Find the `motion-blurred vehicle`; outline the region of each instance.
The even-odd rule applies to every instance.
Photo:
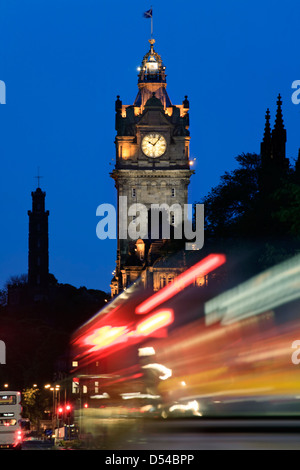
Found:
[[[300,379],[299,366],[292,360],[297,339],[300,357],[300,256],[296,256],[265,271],[240,282],[233,281],[239,276],[232,267],[227,267],[225,257],[221,255],[210,255],[189,268],[168,285],[157,292],[147,292],[136,283],[111,302],[106,308],[75,332],[72,340],[73,356],[79,365],[73,372],[80,384],[78,391],[85,389],[89,402],[89,409],[80,411],[81,419],[94,420],[98,417],[145,416],[167,418],[183,416],[196,418],[211,417],[290,417],[300,416]],[[228,269],[227,275],[232,281],[230,286],[224,282],[222,276],[216,281],[220,267]]]

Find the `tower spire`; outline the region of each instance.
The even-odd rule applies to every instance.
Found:
[[[273,155],[274,159],[281,162],[285,161],[286,153],[286,131],[284,127],[283,115],[282,110],[282,101],[280,93],[277,100],[277,109],[275,123],[274,128],[272,132],[272,141]]]
[[[270,160],[271,160],[272,156],[272,133],[271,129],[270,120],[271,117],[269,107],[266,112],[266,120],[264,134],[263,140],[260,146],[260,152],[263,163],[265,163]]]
[[[265,124],[264,135],[263,140],[261,144],[261,155],[263,159],[270,159],[272,154],[272,133],[270,123],[270,112],[269,107],[266,112],[265,119]]]
[[[270,117],[270,111],[268,107],[266,113],[265,118],[266,120],[264,134],[264,140],[265,142],[270,140],[271,138],[271,134]]]
[[[279,131],[280,131],[284,130],[284,126],[282,110],[282,101],[280,93],[278,96],[277,103],[277,110],[276,114],[275,125],[274,130]]]

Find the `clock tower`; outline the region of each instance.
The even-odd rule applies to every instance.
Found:
[[[189,157],[190,134],[189,129],[189,102],[186,95],[181,105],[173,105],[166,90],[166,76],[165,67],[160,56],[154,49],[155,39],[150,39],[150,49],[143,58],[138,75],[138,92],[133,105],[124,105],[118,95],[115,105],[116,118],[115,122],[116,136],[115,142],[116,150],[116,165],[111,175],[114,180],[118,195],[118,201],[124,200],[126,205],[118,203],[118,235],[117,258],[115,276],[112,281],[111,288],[113,297],[134,281],[149,264],[147,260],[147,245],[149,247],[149,240],[132,240],[128,238],[120,237],[120,223],[127,228],[134,220],[134,216],[128,215],[128,208],[134,204],[143,204],[149,210],[152,204],[166,204],[170,207],[175,204],[179,205],[183,208],[188,201],[188,188],[190,177],[193,172],[190,168]],[[155,241],[157,247],[160,240]],[[172,220],[168,221],[172,226]]]

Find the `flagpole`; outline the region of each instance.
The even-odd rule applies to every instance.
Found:
[[[151,5],[151,40],[153,37],[153,9]]]

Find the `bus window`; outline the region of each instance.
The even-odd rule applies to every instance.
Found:
[[[7,406],[8,405],[15,405],[16,403],[16,395],[0,395],[0,406],[3,405]]]

